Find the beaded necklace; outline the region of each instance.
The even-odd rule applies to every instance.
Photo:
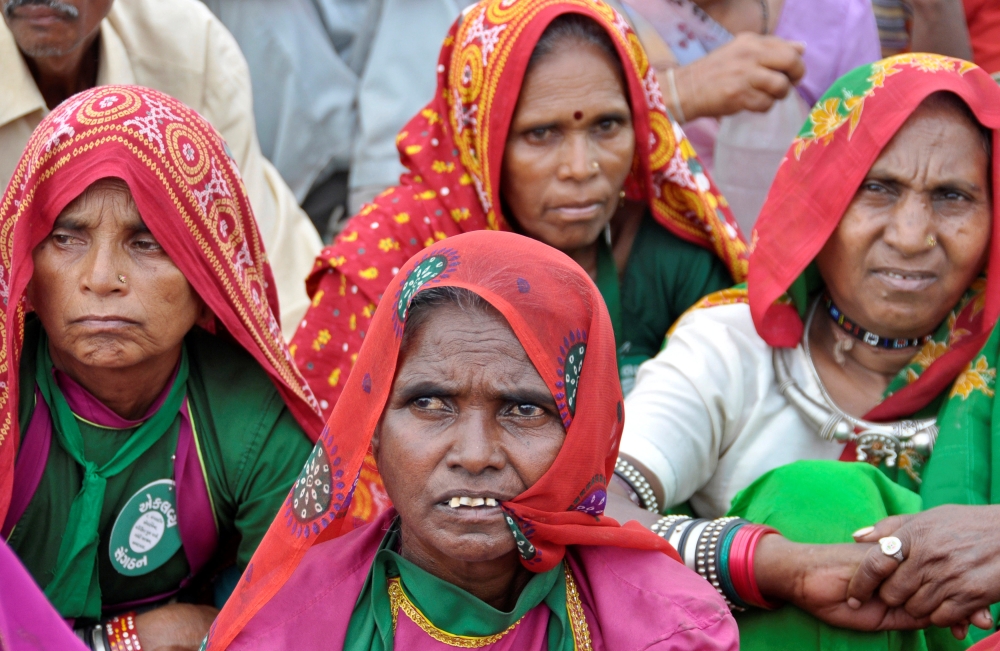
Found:
[[[849,320],[846,316],[834,303],[828,293],[824,293],[822,300],[828,314],[843,330],[857,339],[873,347],[891,349],[899,349],[920,346],[931,340],[933,335],[929,334],[919,338],[890,338],[881,336],[865,329]]]

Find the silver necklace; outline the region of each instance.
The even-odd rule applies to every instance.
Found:
[[[804,326],[803,349],[809,368],[819,387],[826,404],[822,404],[804,393],[792,377],[785,357],[792,349],[773,348],[772,359],[778,390],[806,422],[825,440],[856,443],[857,460],[878,465],[883,462],[890,468],[899,464],[916,482],[921,481],[914,471],[929,458],[939,431],[935,418],[877,423],[854,417],[840,409],[828,394],[813,363],[809,342],[810,327],[818,304],[818,299],[811,307]]]

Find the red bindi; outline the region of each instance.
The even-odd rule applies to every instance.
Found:
[[[574,119],[579,120],[583,119],[583,113],[580,111],[576,111],[573,115]]]

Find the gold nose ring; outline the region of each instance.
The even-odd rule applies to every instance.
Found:
[[[928,248],[934,248],[937,244],[937,240],[935,235],[929,234],[927,237],[926,241]]]
[[[117,274],[117,278],[119,283],[124,285],[127,284],[127,279],[125,275],[121,274]]]
[[[597,161],[593,161],[592,163],[592,167],[594,170],[598,170],[600,167],[599,162]]]

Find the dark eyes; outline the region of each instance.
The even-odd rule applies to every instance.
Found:
[[[521,418],[536,418],[545,415],[545,409],[537,405],[529,403],[511,405],[505,410],[508,415]],[[449,406],[445,400],[439,397],[423,396],[413,400],[411,404],[418,409],[428,411],[441,411],[448,410]]]
[[[69,235],[63,234],[52,234],[52,239],[56,244],[64,246],[71,244],[75,238]]]
[[[933,201],[963,201],[972,200],[969,195],[956,189],[948,188],[942,188],[932,191],[931,197]],[[889,194],[896,191],[885,183],[877,181],[866,181],[861,185],[861,190],[873,194]]]
[[[143,252],[152,252],[161,250],[160,244],[154,240],[146,238],[140,238],[133,241],[133,246]]]

